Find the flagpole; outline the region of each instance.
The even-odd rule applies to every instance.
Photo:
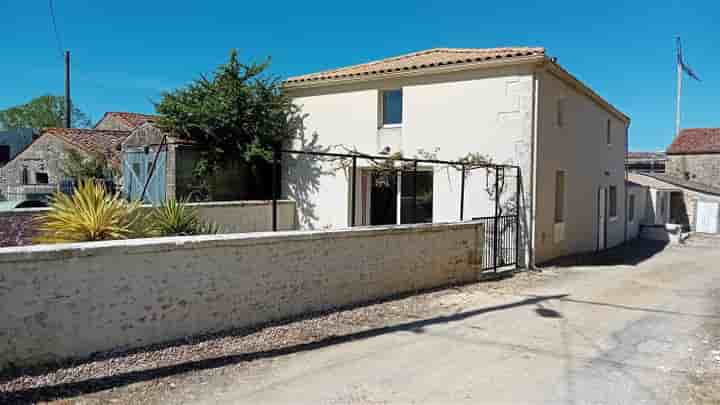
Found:
[[[680,132],[680,125],[681,103],[682,81],[682,68],[679,58],[677,61],[677,78],[676,101],[676,109],[675,136],[678,136]]]

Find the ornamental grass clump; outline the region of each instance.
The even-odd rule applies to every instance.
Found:
[[[139,202],[129,202],[121,198],[119,194],[110,194],[103,185],[92,180],[82,180],[71,196],[57,192],[51,199],[50,211],[38,218],[40,236],[35,239],[39,243],[62,243],[126,239],[147,236],[147,224]]]
[[[200,234],[217,234],[220,230],[219,226],[215,223],[202,220],[197,210],[193,207],[187,204],[187,199],[180,202],[174,199],[166,200],[161,206],[154,209],[150,217],[150,221],[153,234],[159,236],[202,235]]]

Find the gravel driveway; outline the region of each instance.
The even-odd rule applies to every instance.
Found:
[[[593,258],[562,262],[539,273],[522,273],[506,279],[429,292],[255,330],[239,330],[129,353],[109,353],[91,361],[54,369],[19,370],[0,376],[0,403],[30,403],[43,400],[58,403],[164,403],[310,403],[315,404],[386,403],[720,403],[720,276],[716,263],[720,262],[720,241],[708,239],[662,250],[650,245],[638,245]]]

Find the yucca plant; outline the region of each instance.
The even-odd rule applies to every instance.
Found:
[[[171,236],[188,235],[211,234],[219,233],[220,227],[214,223],[205,221],[200,217],[197,209],[187,204],[188,200],[177,201],[176,199],[170,199],[165,202],[154,210],[150,217],[150,221],[153,233],[159,236]]]
[[[103,185],[91,180],[82,180],[71,195],[55,193],[51,199],[50,211],[38,218],[40,235],[36,240],[41,243],[58,243],[123,239],[146,236],[146,222],[139,203],[126,201],[117,194],[110,195]]]

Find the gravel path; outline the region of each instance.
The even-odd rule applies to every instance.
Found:
[[[60,404],[128,403],[137,404],[163,403],[163,394],[196,384],[205,384],[209,379],[231,375],[252,363],[253,367],[261,367],[276,357],[309,350],[362,337],[365,331],[392,328],[392,325],[452,311],[462,305],[464,298],[475,293],[509,293],[558,277],[561,272],[522,272],[511,278],[432,291],[336,312],[322,313],[287,323],[249,329],[240,329],[213,335],[190,338],[182,341],[125,352],[99,354],[92,359],[67,363],[58,366],[13,370],[0,373],[0,403],[34,403],[47,401]]]

